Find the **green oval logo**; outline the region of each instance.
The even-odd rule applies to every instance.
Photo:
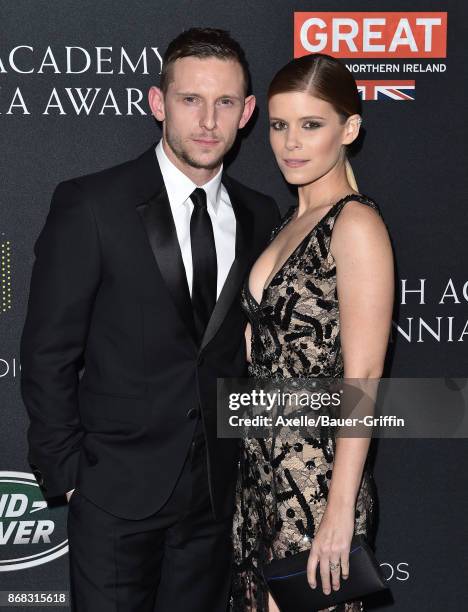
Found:
[[[11,471],[0,471],[0,571],[13,571],[27,568],[46,563],[63,555],[68,552],[68,542],[66,528],[66,517],[68,510],[67,506],[49,507],[43,497],[40,489],[33,475],[28,473]]]

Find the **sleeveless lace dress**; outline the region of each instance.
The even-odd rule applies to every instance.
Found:
[[[263,439],[242,439],[240,464],[233,529],[234,569],[231,612],[263,612],[267,609],[268,593],[260,569],[263,563],[309,549],[326,507],[329,483],[332,476],[335,447],[334,438],[301,437],[298,431],[282,430],[281,435]],[[291,254],[266,287],[259,305],[250,292],[247,278],[242,289],[242,305],[251,323],[252,329],[250,376],[271,380],[318,377],[343,377],[344,373],[340,342],[339,311],[336,283],[336,265],[329,248],[334,222],[347,202],[353,200],[373,208],[381,215],[378,204],[364,195],[349,194],[334,204]],[[372,540],[374,523],[375,489],[373,478],[366,461],[356,505],[355,518],[355,533],[364,534]],[[329,608],[337,612],[354,612],[363,610],[362,603],[356,601]],[[296,207],[289,209],[279,226],[273,231],[270,242],[290,220]]]

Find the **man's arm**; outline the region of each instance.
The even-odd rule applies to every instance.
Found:
[[[20,345],[21,379],[21,392],[30,420],[28,435],[29,450],[28,461],[44,496],[48,498],[64,494],[75,486],[80,444],[83,434],[80,424],[77,396],[80,369],[83,365],[83,356],[92,309],[100,278],[100,247],[96,224],[92,211],[86,202],[81,189],[76,183],[70,181],[59,184],[54,193],[47,219],[34,247],[36,258],[33,266],[27,314]]]
[[[282,216],[279,208],[274,198],[270,197],[272,204],[272,213],[273,227],[277,227],[279,224],[281,220]]]

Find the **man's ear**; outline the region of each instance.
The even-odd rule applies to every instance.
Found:
[[[148,99],[150,108],[152,113],[157,120],[161,122],[165,120],[164,95],[160,88],[156,86],[152,86],[148,93]]]
[[[250,95],[245,98],[244,103],[244,108],[239,124],[239,128],[243,128],[247,123],[252,115],[256,105],[256,99],[254,95]]]
[[[344,131],[344,138],[341,144],[351,144],[357,137],[359,133],[360,127],[362,120],[361,116],[358,114],[354,114],[347,118]]]

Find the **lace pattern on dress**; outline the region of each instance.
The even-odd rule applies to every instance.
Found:
[[[333,471],[335,441],[330,437],[312,438],[290,429],[268,439],[244,439],[242,445],[233,532],[235,570],[231,602],[231,612],[263,612],[267,610],[268,593],[261,571],[262,565],[273,558],[279,558],[309,549],[326,507],[329,485]],[[291,254],[268,284],[259,303],[252,296],[246,279],[242,293],[242,305],[252,325],[250,376],[272,380],[317,377],[342,377],[344,373],[339,327],[339,309],[336,285],[336,265],[329,248],[334,222],[348,200],[358,201],[373,208],[380,214],[379,206],[367,196],[350,194],[335,203]],[[375,495],[373,477],[366,464],[357,500],[355,514],[355,532],[372,536]],[[350,602],[329,609],[338,612],[356,612],[364,609],[361,602]],[[296,207],[291,207],[271,236],[270,243],[290,220]]]

